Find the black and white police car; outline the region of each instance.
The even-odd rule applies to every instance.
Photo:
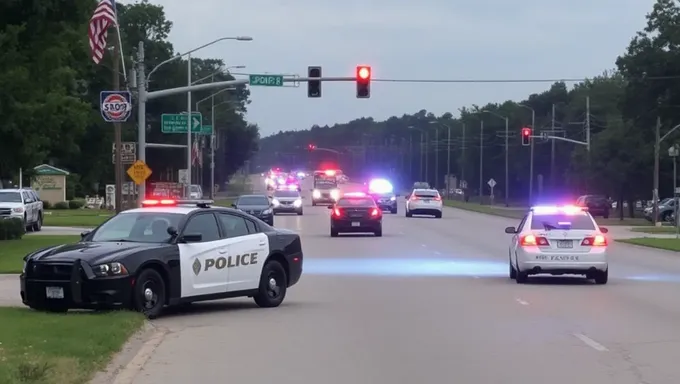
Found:
[[[71,309],[128,308],[142,312],[149,318],[157,317],[165,306],[198,301],[238,297],[252,297],[259,307],[278,307],[284,299],[288,288],[297,283],[302,275],[303,254],[299,235],[287,230],[274,228],[254,217],[238,210],[212,206],[212,201],[145,200],[140,208],[124,211],[114,216],[90,232],[84,232],[79,243],[49,247],[32,252],[24,258],[24,267],[20,278],[22,302],[33,309],[54,312],[64,312]]]

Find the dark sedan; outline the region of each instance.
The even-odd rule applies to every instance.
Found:
[[[346,195],[342,197],[333,205],[328,207],[331,211],[330,227],[331,237],[336,237],[341,233],[372,233],[379,237],[382,236],[382,212],[372,197],[364,195],[352,196]]]
[[[241,195],[232,205],[232,207],[240,210],[258,218],[268,224],[274,226],[273,211],[273,205],[268,196],[264,195]]]

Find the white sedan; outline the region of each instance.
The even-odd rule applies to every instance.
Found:
[[[438,191],[433,189],[414,189],[407,199],[405,207],[405,217],[411,217],[414,215],[430,215],[438,218],[442,218],[443,206],[442,199]]]
[[[609,231],[605,228],[599,227],[586,208],[573,206],[544,206],[531,208],[517,228],[511,227],[506,228],[505,232],[513,235],[509,249],[509,276],[519,284],[525,283],[530,275],[544,274],[559,275],[569,274],[582,275],[594,280],[596,284],[607,284],[608,278],[607,238],[603,235]]]

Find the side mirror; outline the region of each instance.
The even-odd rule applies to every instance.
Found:
[[[407,194],[403,197],[406,199],[410,199],[410,194]]]
[[[167,229],[167,233],[173,238],[177,236],[178,232],[177,228],[173,227],[174,226],[169,226]]]
[[[237,205],[234,203],[232,203],[231,206],[233,208],[237,208]]]
[[[608,228],[604,227],[601,227],[599,228],[601,233],[605,234],[609,232]]]
[[[330,210],[334,209],[333,208],[333,207],[334,206],[330,205],[326,207]]]
[[[202,234],[196,233],[193,233],[189,234],[185,234],[181,237],[180,242],[187,243],[194,242],[198,242],[202,241]]]
[[[516,227],[506,227],[505,229],[505,233],[508,234],[516,234],[517,232],[515,228]]]
[[[85,239],[86,235],[87,236],[92,232],[90,231],[83,231],[83,233],[82,231],[80,235],[81,237],[81,241]]]

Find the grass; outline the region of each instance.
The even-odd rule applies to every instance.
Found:
[[[78,242],[81,236],[75,235],[28,235],[19,240],[8,240],[0,241],[0,274],[17,273],[21,273],[23,268],[23,257],[29,253],[38,249],[61,244]]]
[[[64,314],[48,314],[21,308],[0,308],[0,316],[3,320],[0,329],[0,383],[7,384],[80,384],[88,382],[95,373],[105,368],[112,356],[121,349],[126,340],[144,325],[143,317],[137,313],[120,311],[103,313],[75,312]]]
[[[680,239],[670,238],[655,238],[641,237],[643,238],[619,239],[615,241],[624,243],[648,247],[672,251],[680,252]]]
[[[637,227],[631,228],[632,233],[633,232],[645,233],[650,234],[676,234],[676,227],[670,226],[663,226],[659,227],[651,226],[647,226],[645,227]]]
[[[476,203],[470,203],[454,200],[447,200],[443,202],[447,206],[480,213],[521,220],[525,213],[524,209],[513,207],[507,208],[487,205],[483,205]],[[606,226],[615,226],[619,225],[628,226],[649,226],[652,224],[643,218],[624,218],[624,220],[611,217],[607,219],[596,217],[596,220],[599,225]]]
[[[235,202],[236,198],[227,198],[225,199],[221,199],[215,200],[215,204],[216,206],[227,207],[231,207],[231,203],[232,204]]]
[[[112,211],[89,209],[78,209],[74,210],[47,210],[45,213],[43,225],[47,226],[68,227],[87,227],[89,228],[97,226],[113,215]]]

